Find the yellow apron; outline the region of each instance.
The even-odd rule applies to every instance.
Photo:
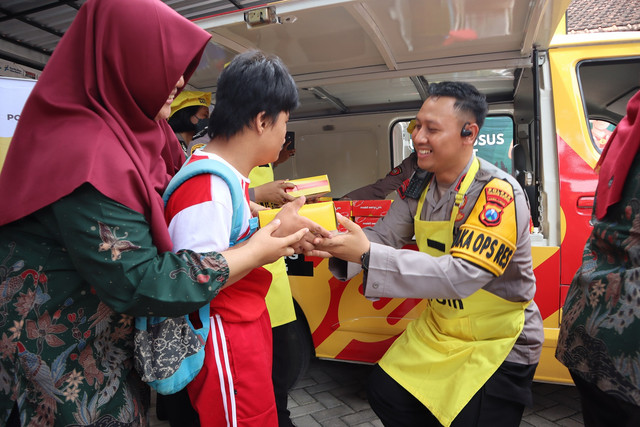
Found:
[[[460,300],[432,299],[420,317],[409,324],[406,330],[394,343],[379,362],[380,366],[393,378],[428,408],[444,426],[448,427],[463,408],[503,362],[511,350],[524,325],[524,310],[529,303],[516,303],[507,301],[481,289],[468,297]],[[424,191],[419,201],[414,226],[418,246],[421,251],[436,257],[449,253],[452,243],[453,229],[461,202],[479,167],[479,162],[475,160],[459,188],[449,221],[421,221],[420,217],[428,187]]]
[[[262,266],[272,273],[272,281],[268,292],[265,298],[267,307],[271,320],[271,326],[276,327],[296,320],[296,318],[292,295],[284,258],[281,258],[273,263]],[[250,183],[251,188],[273,181],[274,177],[272,166],[266,167],[257,167],[253,168],[249,175]]]

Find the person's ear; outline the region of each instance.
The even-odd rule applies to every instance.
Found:
[[[465,143],[470,142],[472,145],[475,141],[480,129],[476,122],[471,123],[467,121],[463,126],[461,130],[461,136],[464,140]]]
[[[255,116],[254,121],[254,125],[257,132],[260,136],[265,131],[269,124],[266,116],[266,112],[262,111]]]

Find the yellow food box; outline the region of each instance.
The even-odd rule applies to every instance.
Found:
[[[303,216],[313,221],[324,228],[329,231],[333,231],[337,229],[336,215],[333,202],[321,202],[319,203],[305,204],[298,210],[299,215]],[[273,220],[276,215],[282,208],[277,209],[272,209],[262,210],[258,212],[260,227],[264,226]]]
[[[312,177],[290,180],[287,182],[293,183],[296,187],[284,190],[296,198],[303,195],[309,197],[314,197],[321,196],[331,191],[329,180],[327,175],[321,175]]]

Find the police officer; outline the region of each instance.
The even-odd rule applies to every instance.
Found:
[[[530,211],[526,197],[516,180],[506,173],[474,155],[473,146],[488,110],[485,98],[472,85],[458,82],[442,82],[430,85],[428,97],[417,115],[413,136],[418,166],[429,173],[419,181],[411,183],[405,195],[393,203],[387,215],[373,227],[362,230],[347,218],[338,217],[348,232],[324,240],[313,255],[332,256],[329,267],[336,277],[345,281],[364,269],[364,293],[367,298],[392,297],[429,299],[429,305],[393,344],[375,367],[369,380],[369,402],[385,426],[519,426],[524,407],[532,403],[531,384],[542,346],[543,332],[541,315],[534,301],[535,287],[529,236]],[[415,236],[419,251],[401,250]]]

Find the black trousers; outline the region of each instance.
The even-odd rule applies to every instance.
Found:
[[[159,420],[168,420],[171,427],[200,427],[199,417],[197,411],[192,407],[188,393],[186,388],[179,392],[171,395],[165,395],[157,394],[156,407],[156,413]]]
[[[536,365],[521,365],[513,363],[504,362],[498,370],[472,398],[450,425],[454,427],[519,427],[525,406],[532,404],[531,385]],[[436,418],[424,405],[386,373],[380,366],[376,364],[369,378],[368,389],[368,397],[371,407],[386,427],[440,427],[441,423]]]
[[[570,370],[570,372],[580,396],[583,417],[585,427],[608,427],[612,426],[621,427],[634,427],[640,425],[640,407],[619,399],[600,390],[597,386],[590,382],[586,381],[578,374]]]
[[[289,328],[294,324],[291,322],[272,328],[273,346],[273,355],[272,378],[278,417],[279,427],[293,427],[294,425],[290,419],[290,412],[287,407],[288,401],[288,378],[287,371],[289,366],[290,344],[288,337]]]

